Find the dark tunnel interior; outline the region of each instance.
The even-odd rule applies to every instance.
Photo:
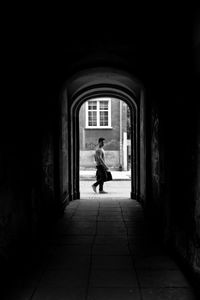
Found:
[[[2,299],[62,299],[62,292],[71,299],[118,299],[119,295],[125,299],[134,296],[138,299],[165,299],[162,293],[168,289],[170,298],[179,288],[179,294],[175,294],[173,299],[194,299],[199,297],[200,269],[200,67],[200,20],[199,9],[194,6],[164,7],[136,4],[132,8],[124,4],[88,6],[74,3],[75,7],[66,7],[57,11],[52,7],[19,7],[5,8],[2,30],[2,93],[0,111],[0,255]],[[132,154],[136,152],[135,165],[136,182],[132,184],[132,199],[93,200],[80,200],[79,179],[78,108],[88,97],[101,95],[123,98],[130,106],[136,103],[134,127],[137,133]],[[146,271],[138,267],[141,257],[133,254],[146,250],[154,251],[155,247],[153,266],[157,266],[161,254],[155,254],[159,248],[176,262],[194,290],[194,295],[188,286],[169,285],[144,286],[140,274],[145,277]],[[65,266],[61,271],[78,267],[83,271],[88,269],[80,258],[87,260],[87,246],[93,253],[89,258],[89,274],[83,276],[89,278],[85,286],[80,280],[78,287],[73,285],[74,273],[66,272],[66,280],[70,286],[66,291],[63,277],[51,296],[37,290],[44,275],[47,261],[52,261],[56,254]],[[119,282],[110,286],[98,281],[101,276],[121,277],[113,267],[124,262],[129,270],[127,256],[131,257],[136,273],[137,287],[128,280],[121,287]],[[103,259],[102,264],[113,265],[110,271],[93,271],[94,258],[99,255],[99,251],[110,254],[111,249],[116,250],[109,262]],[[39,278],[37,283],[23,281],[29,277]],[[67,259],[67,255],[75,257],[76,263]],[[164,272],[175,272],[172,265]],[[180,295],[180,287],[187,293]],[[78,233],[77,241],[72,237]],[[75,293],[81,293],[84,285],[83,296]],[[120,288],[118,297],[115,291]],[[116,262],[116,256],[122,259]],[[106,232],[110,232],[109,239]]]

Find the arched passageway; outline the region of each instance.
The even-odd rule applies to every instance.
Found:
[[[196,10],[194,19],[191,23],[188,5],[181,15],[179,9],[169,7],[159,13],[153,9],[145,12],[144,7],[124,13],[120,4],[120,12],[104,10],[97,19],[97,11],[86,14],[80,9],[80,15],[67,24],[66,11],[64,21],[64,32],[54,26],[49,29],[43,17],[38,27],[34,24],[26,36],[30,37],[30,45],[21,28],[17,30],[17,23],[9,19],[11,34],[4,44],[6,51],[4,80],[8,82],[1,106],[0,189],[0,257],[2,281],[7,280],[6,290],[15,293],[10,299],[28,299],[63,298],[77,297],[85,299],[100,297],[127,299],[133,296],[137,299],[160,298],[193,299],[192,287],[183,278],[183,274],[190,274],[191,283],[199,288],[200,258],[199,252],[200,236],[199,218],[200,214],[199,195],[200,186],[199,141],[200,134],[199,85],[199,17]],[[132,113],[137,115],[135,144],[137,156],[135,160],[137,176],[132,176],[132,198],[125,203],[118,201],[109,202],[80,203],[79,198],[78,162],[79,145],[77,140],[79,103],[103,94],[120,98],[133,107]],[[169,253],[173,253],[183,272],[157,250],[158,239]],[[144,234],[145,221],[149,225],[146,232],[150,232],[151,227],[158,238],[153,244],[150,234]],[[32,257],[43,254],[42,260],[36,260],[37,271],[31,265]],[[107,278],[108,282],[98,281],[98,278]],[[140,203],[144,204],[145,220]],[[40,246],[44,243],[47,247],[40,250]],[[12,48],[15,39],[18,47]],[[115,267],[122,270],[122,277]],[[75,20],[82,21],[78,23],[76,31]],[[145,253],[146,259],[138,259]],[[55,234],[50,237],[50,228]],[[98,288],[105,284],[103,291]]]
[[[62,161],[62,175],[64,169],[67,175],[62,177],[63,189],[65,185],[65,189],[61,192],[67,196],[68,200],[79,199],[80,195],[79,186],[79,113],[81,105],[86,101],[92,98],[99,97],[111,97],[120,99],[127,103],[130,108],[131,114],[132,129],[131,136],[131,156],[132,160],[131,165],[133,166],[131,170],[131,198],[141,201],[145,201],[146,186],[145,184],[146,180],[145,147],[145,121],[144,114],[145,110],[144,93],[144,89],[141,83],[137,80],[133,78],[128,74],[119,70],[109,69],[91,69],[75,75],[66,85],[63,90],[61,99],[63,109],[62,113],[63,117],[62,126],[63,136],[63,143],[62,148],[63,152]],[[66,159],[67,151],[69,151],[69,158],[72,164],[68,165],[68,159]],[[67,137],[66,129],[70,131],[70,136]],[[67,191],[66,188],[66,181],[69,179]],[[68,116],[68,120],[66,122],[66,116]]]

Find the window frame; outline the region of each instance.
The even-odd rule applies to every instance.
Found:
[[[111,98],[108,98],[105,97],[101,98],[94,98],[87,101],[86,102],[86,124],[85,128],[90,129],[111,129]],[[91,101],[97,101],[97,125],[95,126],[89,126],[88,121],[89,121],[88,114],[89,110],[88,109],[88,102]],[[100,101],[108,101],[108,125],[106,126],[101,126],[100,123]]]

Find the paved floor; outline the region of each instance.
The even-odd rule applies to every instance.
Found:
[[[136,201],[123,197],[109,198],[93,195],[91,191],[91,198],[73,201],[66,209],[65,213],[51,232],[44,237],[46,247],[42,254],[42,260],[37,263],[29,263],[14,275],[11,287],[4,299],[23,300],[117,300],[161,300],[170,299],[177,300],[196,299],[190,284],[175,262],[164,251],[150,231],[144,219],[142,208]],[[113,189],[118,189],[115,184]]]
[[[109,198],[110,199],[126,198],[130,198],[131,188],[131,182],[130,180],[128,181],[113,181],[105,182],[104,185],[104,190],[108,192],[108,194],[101,194],[101,199]],[[99,198],[98,187],[97,190],[97,194],[94,193],[91,187],[91,185],[96,181],[91,181],[87,180],[89,181],[81,181],[80,184],[80,195],[81,199],[97,199]]]

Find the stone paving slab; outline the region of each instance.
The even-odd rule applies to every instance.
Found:
[[[85,300],[85,288],[69,287],[61,287],[47,286],[45,287],[41,287],[36,291],[32,300],[65,300],[63,299],[72,300]]]
[[[129,255],[122,255],[118,254],[116,255],[96,255],[98,256],[93,255],[92,260],[92,268],[95,269],[111,269],[109,270],[116,269],[133,269],[133,265],[131,256]]]
[[[97,244],[96,246],[95,244],[92,250],[92,255],[111,255],[109,256],[116,255],[130,255],[129,250],[127,245],[119,245],[116,247],[111,247],[111,244],[103,245],[101,245]]]
[[[1,292],[1,297],[0,299],[5,300],[11,300],[15,299],[20,300],[30,300],[33,294],[34,294],[35,288],[27,287],[11,287],[13,288],[9,290],[9,294],[7,293],[6,292],[5,297]]]
[[[106,245],[109,244],[113,246],[114,247],[115,247],[120,244],[121,245],[126,245],[128,244],[128,240],[126,235],[120,235],[120,234],[116,236],[110,235],[96,235],[95,238],[94,243],[95,245],[100,244]]]
[[[88,256],[84,255],[70,255],[63,257],[54,255],[49,258],[46,269],[75,269],[79,268],[88,270],[89,268],[91,256],[89,254]]]
[[[128,300],[140,300],[140,294],[139,289],[130,287],[132,288],[126,287],[128,288],[122,288],[117,287],[113,288],[91,288],[89,289],[89,293],[88,300],[123,300],[121,299]]]
[[[16,297],[9,298],[9,293],[6,299],[21,300],[62,300],[66,299],[79,300],[116,300],[120,299],[127,300],[131,299],[146,300],[194,300],[195,296],[191,286],[184,274],[164,250],[149,227],[145,225],[142,207],[134,200],[128,199],[124,192],[128,186],[125,180],[119,187],[114,181],[110,189],[120,189],[123,196],[117,198],[96,196],[96,198],[78,200],[71,202],[65,210],[65,214],[57,223],[52,232],[48,232],[41,258],[41,262],[37,260],[38,271],[33,272],[33,265],[30,261],[26,268],[30,271],[26,273],[18,280],[13,280],[12,288],[16,289]]]
[[[143,289],[141,290],[143,298],[141,299],[146,300],[198,300],[195,296],[193,291],[191,289],[187,288],[146,288],[148,289]]]
[[[165,269],[161,270],[139,270],[138,273],[139,278],[141,286],[142,287],[156,287],[154,288],[164,287],[168,288],[170,287],[177,288],[190,287],[190,285],[188,281],[185,277],[180,270],[172,270]]]
[[[75,269],[62,269],[58,268],[60,269],[50,269],[46,271],[41,280],[39,284],[40,287],[45,287],[49,286],[50,287],[61,287],[68,288],[75,287],[82,288],[86,288],[87,284],[88,272],[88,270],[84,269],[78,271]]]
[[[91,273],[90,282],[90,287],[130,287],[135,288],[133,287],[138,287],[138,285],[135,272],[132,270],[116,269],[118,270],[104,270],[106,269],[101,270],[97,269],[93,269]]]
[[[64,235],[66,236],[61,236],[50,239],[48,241],[49,244],[61,246],[64,245],[83,245],[88,244],[92,245],[94,238],[93,236],[89,235],[90,236],[85,235],[81,236],[70,235]]]
[[[171,259],[167,256],[158,256],[152,255],[154,256],[150,256],[141,258],[137,258],[137,260],[135,260],[135,268],[138,269],[145,269],[149,270],[154,269],[154,270],[158,269],[171,270],[175,270],[179,269],[176,263]]]

